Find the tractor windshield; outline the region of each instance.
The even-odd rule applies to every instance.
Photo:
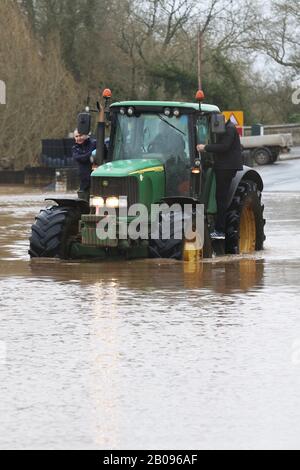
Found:
[[[146,159],[159,159],[165,164],[172,159],[180,160],[181,164],[185,167],[190,167],[190,154],[188,124],[188,118],[185,114],[179,117],[168,117],[163,114],[150,114],[146,113],[139,116],[128,117],[130,116],[118,114],[117,118],[113,148],[113,160]]]

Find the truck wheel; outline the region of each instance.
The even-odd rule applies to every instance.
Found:
[[[175,239],[175,228],[176,214],[175,217],[173,212],[171,215],[162,214],[159,223],[159,239],[151,239],[149,246],[149,254],[150,258],[161,258],[181,260],[185,260],[187,261],[192,259],[211,258],[213,253],[210,237],[207,225],[205,221],[204,245],[202,251],[196,250],[198,249],[193,250],[193,243],[186,240],[183,234],[182,239]],[[163,224],[165,223],[170,223],[170,238],[166,239],[162,238]]]
[[[270,163],[271,161],[272,155],[269,149],[265,147],[261,148],[259,148],[254,151],[253,156],[254,159],[257,164],[261,166],[262,165],[266,165]]]
[[[70,246],[70,237],[77,235],[79,230],[79,223],[81,216],[81,211],[77,208],[53,206],[52,208],[42,210],[36,219],[35,223],[32,227],[32,231],[30,239],[30,246],[29,253],[32,258],[53,258],[68,259]]]
[[[240,183],[235,194],[233,201],[228,211],[227,216],[226,245],[226,253],[231,254],[241,254],[252,253],[263,249],[263,245],[266,238],[264,233],[265,221],[263,216],[264,210],[261,200],[261,193],[254,182],[249,180],[245,180]]]

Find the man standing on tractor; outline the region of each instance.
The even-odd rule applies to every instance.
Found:
[[[77,162],[79,167],[80,185],[80,192],[89,192],[90,188],[90,178],[92,170],[93,160],[94,157],[92,155],[93,151],[96,150],[97,143],[95,139],[91,139],[89,136],[80,134],[77,129],[74,132],[75,145],[72,150],[73,158]]]
[[[243,161],[240,137],[234,124],[229,120],[226,124],[225,129],[225,133],[219,136],[217,144],[197,145],[198,152],[206,152],[215,154],[214,159],[214,167],[216,178],[216,196],[218,213],[215,226],[215,230],[211,233],[211,240],[225,240],[226,236],[226,219],[229,191],[232,181],[238,171],[243,169]]]
[[[91,180],[91,174],[96,165],[96,159],[93,155],[93,153],[97,148],[97,142],[88,135],[84,135],[79,133],[78,128],[74,132],[75,145],[73,146],[72,153],[73,158],[78,164],[79,168],[80,184],[80,188],[79,192],[83,195],[88,195],[90,190]],[[100,108],[98,122],[104,125],[105,118],[104,115],[104,110],[102,106]]]

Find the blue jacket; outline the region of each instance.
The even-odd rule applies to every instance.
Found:
[[[75,144],[72,149],[72,154],[73,158],[78,164],[79,168],[79,172],[81,183],[81,189],[85,190],[89,189],[90,184],[90,180],[92,169],[92,164],[90,160],[93,151],[96,150],[97,144],[95,139],[88,138],[83,144],[79,145],[80,144]]]

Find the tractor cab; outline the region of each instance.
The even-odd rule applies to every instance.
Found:
[[[156,161],[158,166],[164,165],[166,180],[166,196],[185,196],[189,195],[189,184],[191,169],[191,147],[188,114],[181,114],[177,108],[176,112],[179,114],[175,117],[170,108],[160,112],[152,112],[150,105],[148,112],[139,112],[139,109],[121,107],[119,111],[114,113],[114,125],[113,129],[111,158],[112,162],[123,160],[141,160],[142,166],[145,161],[151,162]],[[134,113],[128,115],[128,111]]]
[[[131,203],[138,202],[150,204],[157,203],[163,199],[174,198],[192,198],[196,201],[201,201],[203,194],[203,169],[207,164],[208,156],[200,156],[195,148],[200,142],[205,144],[214,141],[216,133],[216,127],[212,130],[212,123],[218,120],[220,130],[224,129],[221,124],[223,117],[216,106],[193,103],[165,102],[122,102],[113,104],[110,108],[111,131],[108,157],[106,162],[99,162],[101,166],[92,173],[91,200],[98,196],[102,184],[102,196],[107,197],[116,196],[125,187],[135,187],[136,201],[127,194],[122,194],[129,197]],[[113,195],[109,191],[109,187],[114,188]],[[102,179],[106,181],[106,188],[104,188]]]
[[[196,144],[202,142],[208,142],[210,137],[209,126],[209,119],[202,116],[197,116],[199,109],[198,105],[193,106],[176,103],[161,103],[161,107],[155,103],[122,103],[112,106],[112,129],[110,158],[112,162],[123,160],[139,160],[152,162],[157,160],[158,166],[163,164],[166,178],[165,197],[189,197],[191,193],[191,182],[192,170],[196,157]],[[215,107],[214,112],[220,111]],[[206,109],[208,113],[213,109]]]

